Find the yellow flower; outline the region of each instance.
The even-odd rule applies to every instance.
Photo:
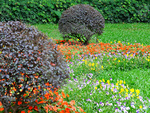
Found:
[[[107,81],[107,82],[110,86],[110,81],[108,80]]]
[[[120,60],[117,61],[120,62]]]
[[[136,94],[139,95],[140,91],[138,88],[136,91],[135,89]]]
[[[147,59],[147,58],[145,59],[149,62],[150,60],[150,59]]]
[[[118,43],[121,43],[121,41],[118,41]]]
[[[102,82],[102,80],[99,80],[99,82]]]
[[[94,58],[97,59],[97,57]]]
[[[118,82],[121,84],[124,82],[121,80]]]
[[[85,64],[87,65],[87,60],[85,60]]]
[[[94,63],[92,63],[92,66],[94,66]]]
[[[109,42],[112,43],[112,42],[113,41]]]
[[[128,58],[128,54],[126,54],[127,56]]]
[[[91,66],[91,63],[87,64],[90,66]]]
[[[117,87],[116,87],[118,91],[119,89],[118,85]]]
[[[94,88],[97,90],[97,87]]]
[[[104,81],[106,80],[102,79],[103,82],[106,82]]]
[[[132,94],[131,97],[134,97],[135,95],[136,94]]]
[[[126,93],[125,97],[128,97],[128,93]]]
[[[134,90],[133,88],[131,89],[130,90],[131,93],[135,91]]]
[[[125,80],[124,83],[125,85]]]
[[[116,86],[118,86],[118,83],[116,83]]]
[[[122,93],[124,90],[122,87],[120,92]]]
[[[91,70],[95,70],[95,68],[91,68]]]
[[[129,89],[125,88],[126,92],[128,92],[128,90]]]
[[[101,66],[102,69],[105,67]]]
[[[110,90],[113,92],[114,87]]]
[[[142,109],[142,106],[140,104],[139,108]]]
[[[115,61],[117,58],[112,59]]]
[[[84,62],[86,60],[83,59],[82,61]]]

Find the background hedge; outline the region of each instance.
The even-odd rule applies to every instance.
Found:
[[[0,21],[19,20],[23,21],[23,22],[35,24],[36,23],[58,23],[60,17],[63,11],[67,9],[69,7],[78,4],[88,4],[92,6],[100,12],[104,17],[106,22],[109,23],[119,23],[123,22],[127,23],[140,22],[150,22],[150,5],[149,0],[29,0],[23,0],[25,1],[17,0],[1,0],[0,5]]]

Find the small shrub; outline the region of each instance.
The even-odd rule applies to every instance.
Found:
[[[89,41],[92,35],[96,34],[100,34],[99,35],[103,33],[104,24],[104,20],[105,21],[103,17],[99,12],[89,5],[81,4],[80,5],[76,5],[69,8],[65,11],[63,13],[59,21],[59,29],[60,31],[63,35],[64,39],[69,38],[75,37],[79,39],[80,42],[84,42],[84,44],[88,44]]]
[[[17,112],[18,110],[25,109],[29,106],[33,106],[33,107],[38,104],[37,101],[38,98],[44,98],[44,96],[49,90],[50,89],[53,91],[59,87],[60,87],[66,78],[69,78],[69,72],[67,69],[67,65],[61,54],[57,49],[57,46],[51,41],[53,40],[48,40],[48,37],[41,33],[39,31],[32,27],[28,27],[24,24],[18,21],[10,21],[6,23],[1,21],[0,25],[0,101],[4,107],[5,113],[7,113],[10,111]],[[17,103],[21,102],[21,105]]]

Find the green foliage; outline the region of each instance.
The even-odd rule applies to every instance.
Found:
[[[17,20],[22,20],[22,21],[34,24],[37,23],[57,23],[59,20],[60,16],[64,10],[65,10],[71,6],[79,4],[88,4],[92,6],[100,12],[104,17],[106,21],[106,22],[111,23],[130,22],[128,23],[135,22],[150,22],[150,5],[147,0],[120,0],[113,0],[115,1],[109,0],[73,0],[42,0],[44,1],[34,0],[31,1],[27,0],[22,1],[16,0],[11,0],[7,1],[3,0],[0,3],[1,8],[0,11],[0,21]]]
[[[150,10],[150,5],[140,1],[132,0],[127,0],[119,1],[121,0],[116,0],[114,1],[105,1],[93,2],[93,4],[92,5],[98,8],[100,12],[102,12],[103,15],[107,23],[108,22],[114,23],[127,22],[129,23],[134,22],[150,22],[150,15],[149,8]]]

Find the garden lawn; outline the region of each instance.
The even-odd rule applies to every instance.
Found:
[[[150,24],[148,23],[136,23],[128,24],[130,23],[124,24],[110,24],[106,23],[105,25],[104,32],[101,36],[98,36],[100,42],[108,43],[112,43],[120,41],[124,43],[134,44],[135,43],[140,43],[146,45],[150,45],[150,26],[149,28]],[[34,26],[44,33],[46,33],[50,38],[59,39],[63,39],[61,34],[60,33],[58,27],[58,25],[52,24],[36,24]],[[91,41],[95,43],[95,37],[94,35]]]
[[[100,36],[98,36],[99,40],[99,43],[95,43],[94,35],[89,45],[85,46],[77,45],[72,45],[64,44],[58,45],[58,49],[62,52],[68,63],[71,78],[68,83],[64,85],[60,91],[64,90],[63,91],[70,96],[65,100],[68,101],[75,100],[76,104],[85,110],[85,112],[89,113],[104,112],[102,113],[122,112],[126,112],[125,111],[137,113],[140,112],[150,112],[150,66],[150,29],[149,24],[145,23],[136,23],[132,24],[106,24],[105,26],[104,33]],[[58,29],[58,25],[47,25],[35,25],[38,29],[47,34],[50,38],[62,40],[61,34],[60,34]]]

